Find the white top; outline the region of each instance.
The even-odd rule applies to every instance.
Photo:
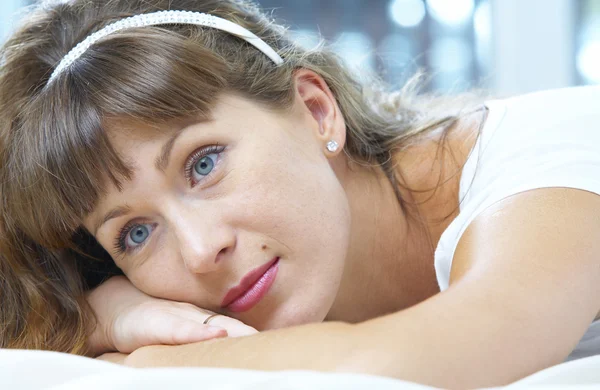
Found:
[[[538,188],[551,187],[566,187],[586,190],[600,195],[600,86],[587,86],[545,91],[499,100],[492,100],[485,103],[489,110],[488,117],[481,134],[463,168],[459,187],[460,211],[458,215],[443,233],[435,253],[435,269],[438,282],[442,291],[448,288],[452,260],[459,240],[470,223],[484,210],[493,204],[514,194]],[[600,321],[595,321],[568,360],[600,353]]]

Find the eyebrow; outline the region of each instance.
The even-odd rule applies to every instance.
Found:
[[[169,164],[170,155],[174,145],[180,135],[187,130],[196,125],[204,123],[210,122],[214,119],[210,117],[204,118],[198,118],[190,124],[179,127],[174,132],[165,143],[161,149],[159,156],[155,160],[155,166],[159,171],[164,172]]]
[[[167,141],[163,146],[159,155],[155,160],[155,166],[159,171],[164,172],[167,167],[168,167],[169,163],[170,155],[174,145],[178,137],[189,127],[187,126],[176,130],[173,135],[171,135]]]
[[[101,226],[110,220],[127,214],[131,212],[131,208],[126,205],[122,205],[124,206],[119,206],[111,210],[105,214],[103,218],[98,220],[98,222],[94,225],[94,229],[93,233],[96,237],[97,232]]]

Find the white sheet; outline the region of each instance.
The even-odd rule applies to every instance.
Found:
[[[292,371],[270,372],[230,369],[192,368],[169,368],[133,369],[106,362],[60,353],[41,351],[9,350],[0,350],[0,389],[24,389],[62,390],[81,389],[89,390],[102,389],[123,389],[142,388],[150,390],[178,389],[227,390],[311,389],[344,390],[361,389],[394,390],[398,389],[421,390],[432,388],[408,382],[380,377],[356,374],[326,373],[307,371]],[[540,372],[506,387],[506,389],[535,387],[537,389],[583,389],[600,387],[600,355],[561,364]]]

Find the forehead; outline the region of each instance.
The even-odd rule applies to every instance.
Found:
[[[164,142],[187,127],[199,123],[203,123],[212,119],[199,116],[192,116],[188,118],[180,118],[168,121],[152,122],[145,120],[138,120],[127,118],[113,118],[105,120],[104,129],[105,129],[109,140],[113,147],[118,150],[122,157],[126,158],[131,152],[135,151],[135,147],[145,144],[151,144]]]
[[[111,143],[116,148],[126,152],[132,146],[142,143],[152,143],[166,140],[176,133],[190,126],[198,125],[206,132],[224,130],[234,133],[235,131],[250,127],[257,123],[264,123],[268,116],[269,122],[279,119],[284,119],[282,113],[269,110],[264,107],[249,100],[235,95],[225,94],[218,98],[214,107],[210,113],[197,114],[165,121],[155,122],[150,119],[140,120],[133,118],[114,118],[106,119],[104,125]]]

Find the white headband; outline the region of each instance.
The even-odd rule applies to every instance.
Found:
[[[61,73],[64,69],[68,67],[86,51],[89,47],[102,38],[114,32],[126,29],[131,28],[165,24],[190,24],[209,27],[228,32],[241,38],[254,46],[265,54],[277,65],[283,63],[283,59],[268,45],[264,41],[248,30],[243,27],[228,20],[208,14],[189,11],[166,10],[150,13],[137,15],[123,19],[108,25],[102,29],[90,35],[86,39],[75,46],[60,62],[51,75],[48,84]]]

